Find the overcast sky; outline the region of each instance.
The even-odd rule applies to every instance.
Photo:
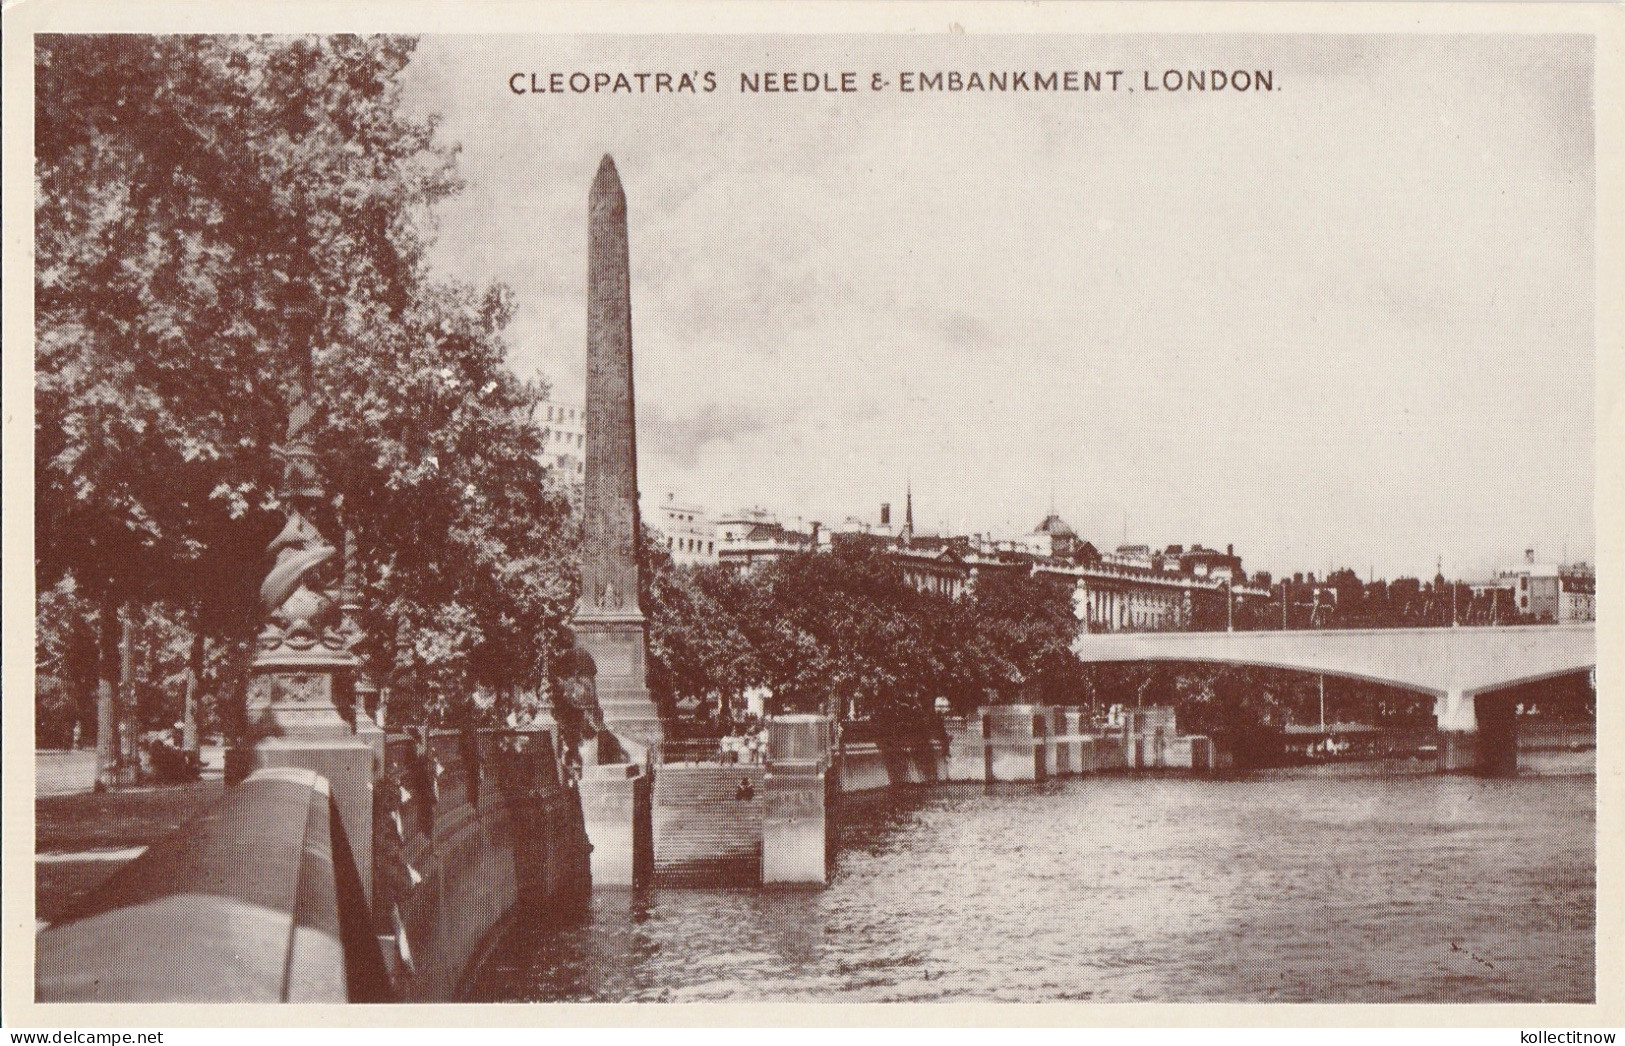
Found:
[[[613,153],[628,194],[641,486],[647,508],[673,490],[717,512],[752,505],[828,523],[901,503],[910,476],[921,530],[1028,531],[1051,505],[1099,546],[1130,542],[1235,545],[1249,569],[1321,571],[1334,564],[1384,574],[1479,575],[1535,546],[1544,558],[1592,559],[1594,457],[1592,60],[1589,40],[1573,37],[950,37],[900,38],[426,37],[409,73],[413,106],[440,114],[443,140],[461,143],[466,192],[441,209],[436,264],[451,275],[514,288],[513,366],[579,403],[584,382],[586,197],[600,155]],[[949,70],[1124,70],[1117,94],[907,94],[867,91],[870,72]],[[513,95],[514,72],[716,72],[713,94]],[[1273,69],[1272,93],[1145,93],[1144,70]],[[862,92],[842,95],[742,95],[740,71],[858,71]]]

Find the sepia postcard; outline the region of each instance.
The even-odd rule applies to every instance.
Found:
[[[1621,949],[1621,374],[1621,7],[1603,4],[131,4],[26,1],[6,8],[5,1021],[8,1027],[899,1024],[1480,1026],[1589,1032],[1625,1020]]]

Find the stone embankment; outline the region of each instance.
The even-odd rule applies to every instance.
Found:
[[[748,878],[756,872],[761,856],[762,822],[766,768],[761,764],[698,764],[664,764],[656,773],[653,790],[653,838],[656,875],[666,879],[721,879]]]
[[[483,731],[386,738],[371,783],[371,839],[349,839],[329,779],[311,769],[262,768],[228,791],[221,804],[157,842],[113,875],[80,907],[38,934],[35,994],[40,1002],[447,1001],[455,997],[509,918],[547,918],[580,902],[588,890],[588,846],[576,793],[557,765],[551,735],[542,731]]]
[[[840,792],[857,792],[897,785],[948,782],[1011,782],[1040,780],[1120,769],[1219,769],[1225,759],[1206,736],[1179,735],[1172,710],[1159,707],[1131,710],[1123,723],[1106,731],[1094,730],[1082,708],[1011,705],[985,708],[973,716],[946,718],[943,742],[907,744],[843,744],[838,762]]]
[[[1136,709],[1112,732],[1094,732],[1083,709],[1017,705],[989,707],[972,716],[944,720],[945,739],[903,743],[853,741],[837,742],[827,720],[813,716],[783,716],[770,721],[767,764],[672,763],[657,768],[652,794],[653,874],[663,881],[757,882],[767,885],[816,885],[825,882],[829,863],[826,811],[844,795],[901,786],[959,782],[1019,782],[1126,769],[1214,769],[1223,764],[1209,738],[1178,734],[1171,708]]]
[[[1138,709],[1116,734],[1090,734],[1078,709],[1004,705],[945,723],[946,743],[840,745],[827,719],[787,715],[771,721],[765,764],[669,764],[630,776],[619,792],[587,796],[562,768],[546,731],[438,732],[419,737],[374,735],[372,773],[356,781],[294,766],[263,766],[227,792],[222,803],[149,847],[38,938],[36,993],[39,1001],[443,1001],[455,999],[511,917],[546,919],[574,909],[592,887],[595,866],[622,868],[626,875],[600,877],[599,887],[624,886],[645,878],[636,839],[652,837],[652,871],[667,877],[723,875],[774,886],[818,886],[827,881],[830,859],[827,812],[843,793],[954,781],[1027,781],[1120,768],[1216,766],[1208,739],[1179,736],[1168,710]]]

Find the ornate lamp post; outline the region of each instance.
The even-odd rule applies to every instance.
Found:
[[[321,482],[311,433],[316,410],[310,396],[312,360],[305,354],[283,444],[271,448],[283,464],[282,493],[287,515],[284,526],[268,547],[275,560],[259,589],[265,623],[256,640],[245,710],[251,750],[237,757],[240,768],[296,767],[314,770],[327,779],[365,891],[371,897],[372,787],[383,753],[381,734],[362,708],[349,720],[340,709],[355,708],[355,694],[362,665],[353,648],[363,636],[359,624],[359,578],[352,539],[346,541],[347,570],[333,570],[339,551],[312,521],[332,514]],[[306,321],[304,334],[314,334],[310,309],[290,308],[293,322]]]
[[[271,449],[284,462],[283,496],[288,508],[284,527],[268,547],[276,560],[260,586],[261,608],[267,619],[257,638],[247,702],[249,729],[262,736],[335,737],[354,733],[339,711],[340,702],[350,706],[359,660],[351,650],[361,631],[353,616],[356,605],[321,580],[338,551],[309,519],[324,499],[309,431],[315,412],[308,396],[301,394],[290,413],[286,442]]]
[[[320,525],[340,523],[324,488],[312,439],[316,410],[310,391],[315,385],[312,349],[320,332],[316,292],[307,280],[289,277],[284,285],[281,305],[292,343],[299,347],[285,439],[270,450],[283,464],[280,494],[287,513],[284,526],[268,548],[275,561],[260,586],[261,611],[266,621],[256,640],[246,711],[250,736],[327,738],[353,735],[368,718],[362,710],[350,717],[363,667],[355,651],[364,634],[360,626],[360,574],[353,533],[345,531],[343,556],[321,531]]]

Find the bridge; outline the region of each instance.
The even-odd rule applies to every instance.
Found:
[[[1440,739],[1441,769],[1516,767],[1512,710],[1494,696],[1518,685],[1596,669],[1595,623],[1572,624],[1488,627],[1220,632],[1123,632],[1082,634],[1072,647],[1081,660],[1094,663],[1168,661],[1256,666],[1323,674],[1385,684],[1433,694]]]

